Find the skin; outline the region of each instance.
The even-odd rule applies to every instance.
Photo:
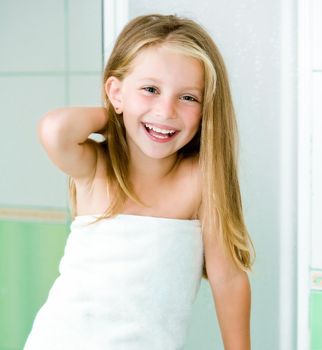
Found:
[[[190,141],[198,130],[201,121],[202,95],[204,84],[204,77],[202,64],[197,60],[175,52],[166,46],[143,50],[134,60],[131,72],[121,81],[114,77],[110,77],[106,84],[106,90],[110,100],[117,109],[123,113],[123,118],[126,130],[127,140],[131,157],[131,172],[134,176],[138,174],[141,178],[149,174],[148,178],[159,180],[171,172],[176,160],[176,152]],[[141,122],[147,122],[157,125],[162,125],[164,129],[176,129],[178,133],[173,140],[167,143],[157,143],[147,138]]]

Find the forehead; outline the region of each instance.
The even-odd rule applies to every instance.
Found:
[[[163,82],[168,82],[176,86],[191,86],[203,90],[204,86],[204,72],[203,63],[192,57],[184,54],[176,50],[176,48],[170,45],[159,45],[144,49],[136,56],[131,65],[130,76],[134,79],[152,79]]]

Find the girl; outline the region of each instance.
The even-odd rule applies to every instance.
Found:
[[[79,350],[83,349],[166,350],[183,349],[187,332],[190,312],[198,290],[202,276],[210,282],[225,349],[250,349],[250,288],[247,272],[251,268],[253,255],[252,244],[243,218],[241,198],[237,174],[236,124],[226,71],[221,55],[209,35],[194,21],[176,16],[148,15],[133,19],[121,32],[104,71],[103,88],[104,108],[89,107],[57,109],[46,114],[39,123],[39,137],[50,159],[70,177],[70,191],[73,213],[71,230],[59,268],[60,274],[49,293],[48,299],[38,313],[24,350]],[[87,137],[93,133],[102,133],[106,139],[102,142],[97,142]]]

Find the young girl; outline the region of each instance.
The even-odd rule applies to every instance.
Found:
[[[120,35],[105,69],[103,83],[104,108],[85,107],[57,109],[46,114],[39,123],[39,137],[50,159],[64,172],[70,176],[70,190],[73,212],[71,230],[59,268],[60,274],[49,293],[48,299],[38,313],[24,350],[168,350],[183,349],[187,333],[191,308],[199,288],[201,277],[208,279],[211,286],[225,349],[250,349],[250,288],[247,272],[252,266],[253,249],[243,217],[240,191],[237,174],[236,122],[225,68],[221,55],[209,35],[195,21],[175,16],[149,15],[136,18],[129,22]],[[97,142],[87,137],[93,133],[101,133],[106,139],[102,142]]]

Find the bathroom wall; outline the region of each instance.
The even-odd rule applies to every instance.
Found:
[[[102,45],[102,13],[100,0],[31,0],[27,1],[13,0],[0,0],[0,125],[1,135],[0,160],[0,350],[21,350],[31,326],[36,312],[45,300],[49,289],[58,273],[58,264],[63,252],[64,244],[69,231],[69,222],[67,177],[51,163],[38,141],[36,133],[36,124],[44,113],[54,108],[70,105],[99,105],[101,101],[100,81],[103,62]]]
[[[311,191],[311,206],[312,210],[311,217],[312,222],[311,229],[311,237],[310,244],[311,252],[310,263],[311,286],[309,306],[310,308],[311,342],[311,350],[322,350],[322,254],[322,218],[321,214],[322,202],[322,164],[321,160],[322,150],[322,145],[321,141],[322,137],[322,102],[321,98],[322,94],[322,23],[321,19],[322,13],[322,0],[310,0],[311,15],[310,30],[312,34],[310,42],[311,54],[309,78],[311,85],[310,97],[312,106],[311,111],[312,130],[311,139],[312,158],[311,169],[312,174]]]
[[[35,314],[46,299],[49,289],[58,273],[58,264],[63,252],[63,248],[68,232],[68,226],[64,220],[53,220],[48,217],[44,220],[35,219],[30,214],[28,219],[6,219],[2,217],[0,221],[0,350],[14,350],[22,349],[25,340],[30,330]]]
[[[8,132],[3,132],[0,153],[1,164],[0,201],[1,206],[39,206],[67,208],[67,198],[65,189],[66,178],[47,158],[44,151],[39,145],[36,135],[36,123],[46,111],[61,106],[79,104],[100,104],[100,84],[102,64],[101,39],[101,1],[52,0],[36,1],[2,0],[0,15],[1,43],[0,68],[0,87],[1,129]],[[51,185],[55,183],[55,190]]]

